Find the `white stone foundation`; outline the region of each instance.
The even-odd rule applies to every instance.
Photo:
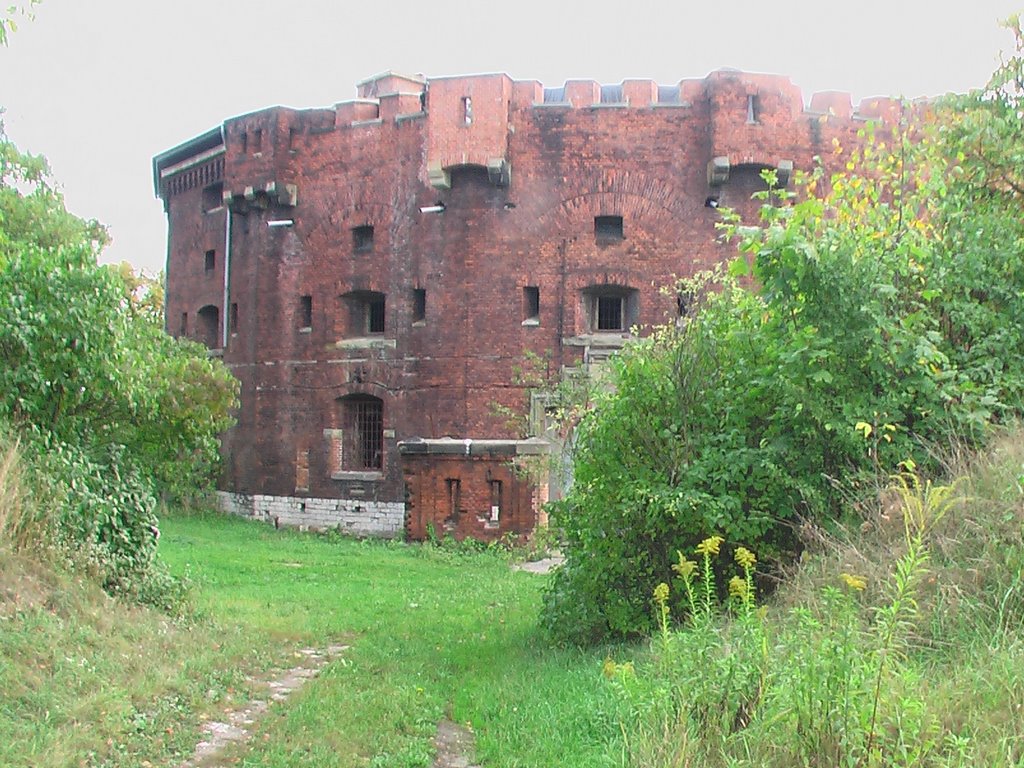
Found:
[[[272,496],[239,494],[219,490],[217,494],[219,507],[225,512],[282,526],[296,527],[302,530],[326,531],[332,529],[355,536],[371,536],[385,538],[400,536],[404,532],[405,510],[403,503],[362,500]]]

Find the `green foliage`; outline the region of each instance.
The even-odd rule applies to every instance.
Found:
[[[968,765],[972,754],[970,740],[944,726],[920,691],[919,673],[908,659],[920,614],[917,601],[928,565],[930,534],[956,500],[953,486],[934,486],[914,476],[895,478],[905,526],[903,546],[875,606],[862,604],[863,578],[841,574],[846,587],[826,586],[812,604],[796,608],[783,621],[769,622],[766,610],[755,609],[750,577],[754,554],[737,547],[735,559],[742,572],[730,579],[731,613],[721,616],[691,596],[714,591],[715,572],[707,563],[719,555],[720,539],[708,538],[694,549],[704,568],[679,553],[679,572],[692,609],[687,627],[668,629],[669,588],[664,583],[655,589],[655,602],[661,612],[661,631],[652,639],[649,662],[605,662],[605,674],[622,699],[620,715],[629,765],[776,765],[781,766]]]
[[[847,170],[826,178],[821,168],[798,179],[796,192],[765,191],[758,226],[749,226],[726,211],[722,232],[737,244],[740,255],[727,271],[679,287],[705,300],[681,327],[666,327],[623,351],[613,363],[613,386],[576,430],[575,484],[552,518],[566,533],[567,566],[555,580],[545,605],[545,623],[559,638],[577,643],[650,631],[646,599],[678,549],[685,551],[710,533],[755,544],[769,568],[791,559],[800,546],[795,531],[801,519],[828,526],[843,515],[843,502],[868,500],[889,475],[904,467],[935,468],[927,446],[958,440],[976,446],[991,425],[1014,419],[1024,405],[1024,287],[1024,223],[1019,158],[1024,156],[1024,130],[1019,119],[1022,91],[1019,55],[1003,68],[985,93],[958,98],[876,135],[866,131],[863,148],[847,155],[838,144],[833,149]]]
[[[137,585],[152,575],[157,531],[157,494],[182,496],[208,484],[218,461],[217,434],[230,424],[229,411],[235,404],[237,383],[219,362],[209,359],[201,346],[169,337],[162,330],[162,287],[125,269],[97,265],[96,257],[106,237],[101,227],[68,214],[49,180],[45,160],[21,154],[0,132],[0,379],[0,423],[11,424],[22,436],[25,452],[35,472],[35,484],[46,489],[47,540],[73,552],[72,561],[88,566],[110,592],[138,594]]]

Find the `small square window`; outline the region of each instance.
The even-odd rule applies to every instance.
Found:
[[[363,252],[371,250],[373,246],[374,228],[372,225],[363,225],[352,228],[353,250],[357,252]]]
[[[215,250],[207,250],[205,254],[204,268],[206,273],[209,274],[215,270],[216,262]]]
[[[540,308],[539,286],[525,286],[523,289],[523,323],[535,322],[539,322]]]
[[[596,216],[594,220],[595,237],[599,240],[607,241],[624,239],[623,228],[623,216]]]
[[[300,328],[310,328],[312,325],[312,296],[308,295],[300,296],[299,309],[299,320]]]
[[[425,322],[426,310],[426,293],[425,289],[419,288],[413,289],[412,304],[412,322],[419,323]]]

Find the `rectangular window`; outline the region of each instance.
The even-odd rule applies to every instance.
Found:
[[[300,296],[299,309],[299,320],[300,328],[306,329],[311,328],[312,322],[312,297],[309,295]]]
[[[471,125],[473,121],[472,98],[467,96],[462,99],[464,123],[466,126]]]
[[[532,322],[535,323],[539,322],[540,307],[539,286],[525,286],[523,289],[523,322],[528,323]]]
[[[413,323],[420,323],[425,322],[426,308],[426,293],[425,289],[419,288],[413,289],[412,316]]]
[[[208,274],[212,273],[215,269],[216,263],[215,250],[209,250],[205,252],[204,270]]]
[[[383,296],[369,298],[366,303],[366,332],[370,334],[382,334],[385,330],[385,300]]]
[[[231,303],[230,307],[229,324],[229,330],[232,335],[237,334],[238,328],[238,303]]]
[[[353,251],[360,252],[370,251],[373,247],[374,229],[373,225],[363,225],[352,228],[352,233]]]
[[[291,152],[296,149],[296,139],[298,134],[298,130],[293,127],[289,128],[288,141],[288,148]]]
[[[248,150],[248,135],[246,131],[242,131],[239,136],[240,150],[244,155]]]
[[[253,144],[253,154],[262,152],[262,145],[263,133],[262,129],[257,129],[254,131]]]
[[[490,483],[491,498],[490,503],[490,523],[499,523],[502,510],[502,481],[493,479]]]
[[[624,238],[623,229],[623,216],[596,216],[594,220],[595,237],[600,240],[621,240]]]
[[[447,493],[447,500],[448,520],[457,523],[460,515],[461,497],[461,484],[460,479],[450,478],[445,480]]]
[[[623,298],[618,296],[598,296],[596,309],[597,331],[623,331]]]
[[[179,333],[180,336],[187,336],[188,324],[188,313],[186,312],[181,313]]]

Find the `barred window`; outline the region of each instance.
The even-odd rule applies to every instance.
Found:
[[[366,395],[354,395],[343,399],[344,408],[346,443],[343,455],[343,465],[345,470],[381,470],[383,466],[383,404],[380,399]]]

